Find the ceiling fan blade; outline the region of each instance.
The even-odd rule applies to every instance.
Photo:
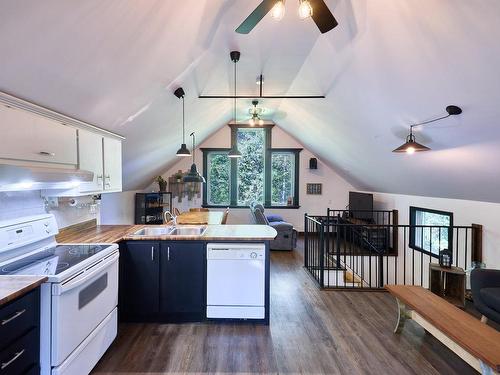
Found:
[[[321,33],[325,33],[336,27],[338,23],[331,12],[328,7],[323,0],[309,0],[312,7],[313,11],[312,17],[314,21],[319,29]]]
[[[259,5],[242,23],[236,30],[237,33],[244,34],[248,34],[264,17],[268,12],[272,9],[276,2],[276,0],[263,0]]]

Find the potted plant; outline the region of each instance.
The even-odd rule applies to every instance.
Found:
[[[164,192],[167,191],[167,181],[161,176],[157,176],[155,180],[157,182],[159,186],[159,190],[160,192]]]

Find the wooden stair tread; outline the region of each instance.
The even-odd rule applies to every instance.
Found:
[[[418,286],[386,285],[388,291],[434,326],[464,349],[496,371],[500,371],[500,333],[493,328],[480,322],[480,321],[464,311],[456,307],[428,290]]]
[[[360,284],[362,282],[361,278],[357,275],[355,275],[352,271],[346,270],[344,274],[344,281],[350,283],[356,283]]]

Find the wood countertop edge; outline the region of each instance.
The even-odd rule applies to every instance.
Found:
[[[0,307],[24,295],[40,286],[43,283],[49,279],[43,276],[0,275]],[[14,284],[18,283],[24,283],[21,287],[18,287]],[[9,290],[4,294],[3,290],[11,288],[13,290]],[[11,283],[15,285],[9,286],[8,284]]]
[[[132,233],[149,226],[145,225],[117,225],[117,227],[104,225],[89,229],[78,231],[71,231],[60,233],[57,239],[59,243],[118,243],[122,241],[232,241],[236,241],[240,240],[245,241],[265,241],[272,240],[278,235],[274,228],[268,226],[264,229],[256,225],[247,224],[235,225],[208,225],[207,232],[201,236],[195,235],[171,236],[173,235],[149,236],[134,236]],[[233,232],[246,227],[254,227],[262,233],[256,235],[237,232],[231,235],[231,230]],[[227,230],[227,233],[219,233],[222,231]],[[218,232],[212,234],[213,230]]]

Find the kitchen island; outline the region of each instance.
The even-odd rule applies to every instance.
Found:
[[[106,225],[62,230],[57,239],[59,243],[118,243],[120,248],[119,312],[121,321],[148,322],[178,322],[216,320],[247,320],[258,323],[269,324],[269,241],[275,238],[277,233],[273,228],[265,225],[203,225],[201,234],[178,235],[160,234],[146,234],[153,231],[140,231],[144,229],[158,228],[167,229],[172,225],[157,226],[133,225]],[[187,226],[179,224],[179,228]]]

